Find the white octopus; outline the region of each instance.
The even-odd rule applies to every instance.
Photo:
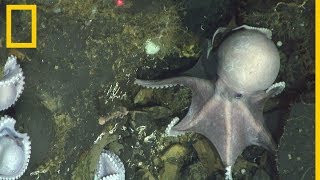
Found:
[[[17,100],[20,96],[23,90],[24,80],[24,78],[22,70],[19,64],[17,64],[17,60],[15,56],[11,55],[12,56],[9,56],[3,70],[4,74],[3,78],[0,81],[0,111],[4,110],[12,106]]]
[[[26,170],[29,162],[31,151],[31,143],[27,134],[23,134],[16,131],[14,127],[16,121],[12,117],[5,116],[0,119],[0,179],[10,180],[14,180],[20,178]]]
[[[16,131],[14,127],[16,121],[13,118],[6,116],[0,118],[0,179],[10,180],[14,180],[19,178],[23,175],[27,168],[29,162],[31,151],[31,143],[27,134],[23,134]],[[8,58],[3,70],[3,77],[0,81],[0,111],[5,110],[12,106],[17,100],[20,96],[23,90],[24,78],[22,70],[17,62],[16,57],[11,55]]]
[[[101,153],[97,167],[97,170],[95,174],[94,180],[125,180],[125,169],[123,164],[118,156],[112,152],[107,150],[103,150],[103,152]]]

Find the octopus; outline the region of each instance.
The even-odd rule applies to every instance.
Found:
[[[125,180],[125,170],[124,166],[122,162],[118,156],[112,152],[108,150],[103,150],[103,151],[100,156],[99,161],[97,165],[97,169],[94,178],[94,180]]]
[[[27,134],[23,134],[16,131],[14,127],[16,121],[12,117],[5,116],[0,119],[0,179],[13,180],[20,178],[26,170],[29,162],[31,151],[31,143]]]
[[[217,150],[225,167],[225,179],[232,179],[232,168],[237,158],[243,151],[247,147],[251,145],[261,146],[272,152],[276,152],[277,146],[271,134],[267,128],[263,116],[263,110],[265,102],[270,98],[282,92],[285,86],[285,82],[281,82],[273,84],[277,77],[280,67],[280,57],[277,48],[271,39],[272,32],[265,28],[258,28],[244,25],[237,28],[230,30],[220,45],[219,45],[212,54],[212,43],[216,35],[226,31],[226,28],[220,28],[214,33],[211,44],[209,43],[207,53],[201,57],[194,68],[178,76],[162,80],[146,80],[136,79],[134,83],[149,88],[162,88],[180,85],[186,86],[192,90],[192,98],[190,107],[186,115],[181,121],[170,123],[171,127],[168,131],[176,135],[187,132],[194,132],[202,134],[211,141]]]
[[[27,134],[23,134],[16,131],[14,127],[16,121],[12,118],[8,116],[5,116],[0,118],[0,179],[4,179],[11,180],[17,179],[23,175],[27,168],[29,162],[31,151],[31,143]],[[16,102],[20,96],[23,90],[24,80],[23,72],[19,65],[15,56],[9,56],[3,70],[4,72],[3,77],[0,81],[0,111],[5,110],[12,106]]]
[[[16,57],[11,55],[12,56],[9,56],[3,70],[3,77],[0,81],[0,111],[8,109],[10,107],[17,101],[21,94],[24,88],[24,78],[23,73],[21,67],[17,63],[17,59]]]

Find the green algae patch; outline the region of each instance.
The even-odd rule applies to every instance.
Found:
[[[42,100],[43,101],[41,101],[44,106],[53,113],[58,111],[59,109],[60,111],[63,106],[62,99],[62,97],[58,95],[59,96],[51,96],[47,93],[43,92],[40,96]]]

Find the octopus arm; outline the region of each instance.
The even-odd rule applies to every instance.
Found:
[[[201,110],[201,109],[206,103],[214,94],[214,85],[208,80],[198,78],[194,77],[181,76],[181,77],[172,78],[161,80],[143,80],[137,79],[134,83],[148,88],[163,88],[170,87],[178,85],[186,86],[191,89],[192,93],[192,97],[191,104],[189,110],[187,114],[181,121],[179,124],[181,128],[183,124],[189,124]],[[175,130],[179,130],[176,127]]]
[[[2,79],[0,79],[0,111],[4,110],[8,108],[14,104],[17,101],[21,94],[24,88],[23,89],[24,83],[24,78],[22,70],[20,66],[17,62],[16,57],[12,56],[9,56],[6,63],[4,67],[4,75]]]

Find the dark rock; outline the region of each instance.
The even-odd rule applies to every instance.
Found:
[[[278,162],[280,177],[280,179],[314,179],[314,155],[315,157],[314,148],[315,144],[314,139],[315,139],[314,132],[314,118],[315,120],[314,112],[315,104],[305,104],[300,103],[293,105],[291,110],[290,117],[287,122],[285,129],[284,134],[281,140],[278,155]]]

